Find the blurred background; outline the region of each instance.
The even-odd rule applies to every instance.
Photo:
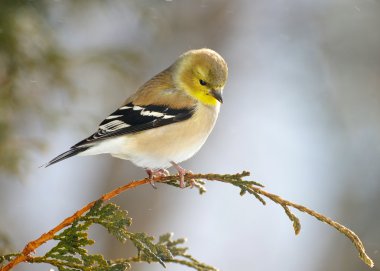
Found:
[[[72,158],[46,169],[40,166],[96,130],[98,124],[145,81],[169,65],[183,52],[193,48],[209,47],[219,52],[229,64],[229,80],[224,92],[224,103],[215,129],[200,152],[182,166],[196,172],[232,173],[248,170],[253,173],[253,178],[265,184],[267,190],[320,212],[353,229],[362,239],[370,256],[380,265],[380,0],[297,0],[247,1],[210,0],[124,1],[1,0],[0,8],[0,252],[20,250],[29,241],[50,229],[82,206],[106,192],[131,180],[145,177],[145,172],[128,162],[105,156]],[[202,197],[193,189],[180,190],[160,184],[156,190],[147,185],[122,194],[114,201],[129,211],[134,220],[132,230],[146,232],[156,236],[166,232],[175,232],[174,237],[187,237],[191,255],[222,270],[370,270],[359,259],[351,242],[335,230],[306,215],[298,213],[302,224],[301,235],[294,236],[291,224],[281,208],[271,203],[264,207],[250,196],[240,197],[237,189],[220,183],[207,183],[208,193]],[[122,245],[100,228],[94,228],[91,235],[98,240],[94,249],[112,259],[132,254],[132,247]],[[51,266],[22,264],[14,270],[49,270]],[[138,264],[132,270],[162,270],[158,264]],[[183,266],[169,265],[167,270],[186,270]]]

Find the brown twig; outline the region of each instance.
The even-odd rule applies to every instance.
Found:
[[[359,253],[360,258],[369,266],[373,268],[374,264],[373,261],[369,258],[365,251],[363,243],[355,233],[346,227],[321,214],[314,211],[302,205],[300,205],[284,199],[277,195],[268,192],[262,189],[260,184],[255,182],[242,181],[243,177],[249,176],[249,172],[243,172],[238,174],[232,175],[206,174],[185,174],[185,180],[191,182],[195,179],[202,179],[212,181],[218,181],[231,183],[241,188],[244,184],[244,191],[248,190],[264,204],[265,202],[259,195],[263,196],[282,206],[288,216],[293,222],[293,226],[296,234],[298,234],[300,230],[300,224],[297,217],[291,213],[289,207],[292,207],[302,212],[305,212],[321,221],[326,223],[333,227],[340,232],[346,235],[354,244]],[[125,191],[150,182],[149,178],[140,180],[131,182],[112,191],[105,194],[96,201],[91,202],[64,220],[58,225],[48,232],[45,233],[35,240],[28,243],[20,254],[19,254],[6,265],[0,269],[0,271],[8,271],[21,262],[32,262],[33,260],[30,254],[34,252],[39,247],[46,242],[54,238],[55,234],[64,228],[70,225],[77,219],[92,208],[97,201],[107,201]],[[168,176],[166,177],[158,177],[153,180],[156,182],[171,182],[178,181],[178,176]]]
[[[126,190],[131,189],[149,182],[149,179],[141,179],[143,180],[134,181],[127,184],[123,186],[117,188],[105,194],[97,200],[93,201],[89,203],[81,209],[74,213],[72,216],[68,217],[55,227],[46,233],[43,234],[38,238],[33,241],[29,242],[24,248],[21,253],[12,260],[6,265],[1,268],[0,271],[6,271],[10,270],[15,266],[22,262],[28,261],[30,254],[34,252],[37,248],[53,238],[57,232],[70,225],[77,219],[92,208],[97,201],[107,201],[121,193]],[[157,179],[156,181],[162,181]]]

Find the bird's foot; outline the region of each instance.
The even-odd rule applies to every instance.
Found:
[[[151,185],[153,188],[157,189],[154,178],[161,177],[165,177],[170,175],[169,172],[165,169],[161,169],[155,170],[147,169],[146,171],[148,175],[149,181]]]
[[[185,174],[189,174],[188,173],[192,174],[192,172],[183,168],[174,162],[171,162],[171,163],[178,172],[178,174],[180,178],[180,188],[185,188],[185,182],[184,178]],[[191,189],[192,188],[193,188],[195,179],[194,181],[193,179],[189,181]]]

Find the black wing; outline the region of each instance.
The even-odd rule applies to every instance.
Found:
[[[121,107],[110,115],[100,123],[98,131],[86,139],[73,146],[74,147],[84,146],[98,141],[117,136],[139,132],[150,129],[155,128],[189,119],[194,113],[195,107],[176,109],[171,109],[166,106],[149,105],[145,106],[138,106],[131,103]]]
[[[98,131],[91,136],[73,146],[67,151],[56,157],[43,166],[47,167],[58,162],[78,154],[90,148],[93,143],[109,138],[122,135],[140,132],[149,129],[155,128],[189,119],[194,113],[195,107],[179,109],[171,109],[166,106],[146,105],[148,106],[139,106],[129,103],[114,112],[102,122],[100,123]]]

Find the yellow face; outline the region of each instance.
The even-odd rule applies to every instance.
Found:
[[[176,67],[175,80],[178,86],[186,91],[191,96],[204,104],[212,106],[216,106],[219,102],[222,103],[222,91],[227,79],[227,65],[221,56],[215,52],[209,49],[202,49],[198,50],[193,50],[184,54],[179,60]]]

